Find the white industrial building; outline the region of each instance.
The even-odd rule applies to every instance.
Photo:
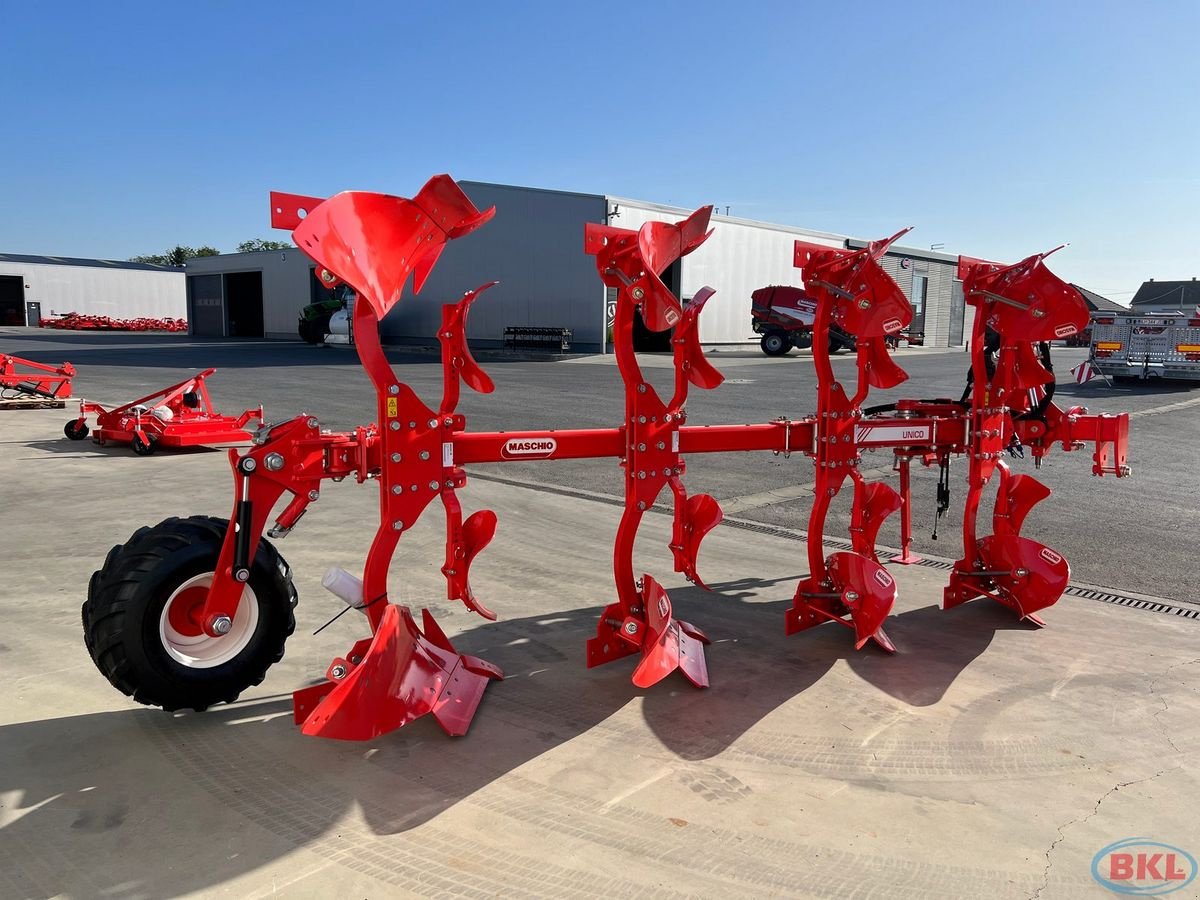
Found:
[[[500,345],[507,326],[564,327],[573,331],[572,349],[598,352],[606,341],[606,296],[592,257],[584,253],[584,225],[592,221],[635,230],[648,221],[679,221],[689,210],[608,195],[575,193],[475,182],[459,182],[478,208],[496,207],[495,218],[479,230],[448,245],[419,296],[407,294],[382,324],[384,339],[394,343],[430,343],[441,321],[440,307],[485,282],[500,281],[470,311],[468,338],[477,345]],[[758,342],[750,327],[750,294],[769,284],[800,284],[799,273],[792,265],[794,241],[798,238],[837,247],[861,247],[863,242],[841,235],[714,214],[713,234],[703,246],[671,267],[662,278],[685,302],[706,284],[717,290],[701,318],[701,341],[706,345],[734,345]],[[308,259],[298,249],[195,258],[187,263],[189,319],[194,335],[296,338],[300,308],[325,296]],[[955,278],[957,256],[908,248],[892,248],[884,263],[918,310],[911,330],[924,333],[926,346],[957,346],[969,335],[970,315],[963,307],[961,285]],[[661,337],[642,332],[640,349],[666,349]]]
[[[172,267],[108,260],[10,254],[0,253],[0,325],[37,326],[40,318],[47,318],[71,312],[116,318],[184,318],[187,310],[184,270]]]

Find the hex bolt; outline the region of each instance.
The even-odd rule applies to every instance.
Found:
[[[640,501],[637,503],[637,507],[640,511],[644,511],[646,508],[646,504],[644,501]]]
[[[452,489],[454,486],[454,481],[451,479],[447,479],[444,486],[448,489]]]
[[[393,431],[398,431],[401,427],[399,422],[393,420],[389,426]]]
[[[391,489],[393,494],[397,495],[401,494],[403,490],[402,486],[398,485],[393,485]]]
[[[234,571],[234,576],[235,580],[241,583],[248,582],[250,573],[248,569],[241,568]]]
[[[320,494],[318,490],[314,489],[308,492],[308,498],[310,501],[314,501],[318,500]]]
[[[657,449],[661,451],[661,450],[665,450],[665,442],[660,441],[658,442],[657,443]]]
[[[416,427],[416,423],[415,421],[411,421],[407,424],[409,428],[414,428]]]
[[[347,673],[345,666],[339,664],[332,667],[330,671],[332,678],[340,680],[340,679],[344,678]]]
[[[447,416],[443,421],[443,425],[448,428],[452,427],[453,423],[453,419]]]
[[[643,443],[639,443],[637,446],[637,450],[640,452],[645,452],[646,450],[646,445]]]
[[[427,424],[429,428],[436,428],[438,424],[437,419],[430,419]]]
[[[632,295],[635,300],[640,300],[644,298],[645,293],[643,289],[639,287],[633,289]]]
[[[420,460],[427,460],[431,457],[429,451],[422,450],[419,454]]]
[[[400,531],[404,529],[404,522],[400,520],[395,520],[392,524],[393,530]]]
[[[648,421],[647,420],[645,416],[639,416],[638,420],[640,424],[644,424]]]
[[[436,491],[439,487],[439,483],[435,480],[429,482],[429,488]]]
[[[672,470],[668,467],[663,469],[663,475],[668,477],[672,474]]]
[[[271,471],[278,471],[282,469],[284,465],[284,457],[278,453],[270,453],[265,457],[264,462],[267,469]]]
[[[211,629],[216,635],[225,635],[229,633],[232,627],[232,619],[228,616],[221,615],[216,617],[212,620]]]
[[[647,389],[647,385],[643,383],[638,385],[637,389],[639,393],[646,393]]]
[[[402,461],[402,457],[400,453],[392,453],[390,459],[391,457],[391,462],[395,463],[399,463]]]
[[[637,633],[638,629],[638,623],[631,621],[626,623],[624,627],[627,634],[633,635]]]
[[[391,384],[388,388],[388,392],[393,395],[399,394],[399,386],[395,384]]]
[[[855,601],[859,599],[859,594],[855,591],[849,590],[844,593],[844,599],[850,601]]]
[[[315,417],[311,417],[307,419],[307,427],[315,429],[319,427],[319,420]]]
[[[257,466],[257,461],[252,457],[244,457],[239,463],[239,467],[243,473],[250,473],[256,470]]]

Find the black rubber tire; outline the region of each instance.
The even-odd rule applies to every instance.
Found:
[[[90,430],[86,423],[78,420],[70,420],[65,425],[63,430],[66,437],[76,441],[85,439],[88,435]]]
[[[760,346],[762,350],[766,355],[774,357],[782,356],[787,354],[791,348],[791,344],[788,336],[783,331],[772,331],[763,335],[760,341]]]
[[[156,447],[156,442],[152,437],[148,438],[148,443],[143,442],[139,436],[135,433],[131,441],[131,448],[136,455],[143,456],[148,456],[154,454]]]
[[[793,332],[790,336],[790,340],[793,347],[800,350],[805,350],[811,348],[812,344],[812,337],[810,333],[804,332]]]
[[[185,708],[201,711],[216,703],[234,701],[243,690],[261,683],[270,666],[282,659],[286,640],[295,631],[294,609],[297,599],[289,567],[275,548],[265,539],[260,542],[248,580],[259,604],[258,626],[243,650],[231,660],[210,668],[191,668],[172,658],[163,646],[158,627],[163,608],[175,588],[192,577],[214,571],[228,523],[223,519],[198,515],[184,519],[169,518],[155,526],[138,529],[124,544],[112,548],[100,569],[92,575],[81,612],[85,646],[100,672],[120,691],[140,703],[172,711]]]
[[[848,345],[841,340],[835,337],[830,337],[829,342],[829,353],[832,355],[837,353],[844,349],[851,350],[856,349],[852,346]]]
[[[322,343],[329,332],[330,321],[333,313],[327,313],[312,319],[300,319],[298,325],[298,334],[304,342],[315,345]]]

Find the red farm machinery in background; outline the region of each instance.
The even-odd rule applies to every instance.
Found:
[[[671,549],[675,570],[703,587],[696,565],[702,540],[723,518],[716,499],[689,493],[683,483],[689,454],[740,451],[805,454],[815,462],[816,493],[806,538],[809,574],[797,584],[784,624],[791,633],[832,621],[848,628],[858,648],[870,641],[891,651],[884,625],[896,599],[896,582],[878,557],[875,538],[888,515],[901,511],[902,562],[910,562],[909,467],[913,459],[947,473],[952,456],[967,456],[968,483],[962,557],[953,567],[943,606],[989,597],[1031,622],[1064,591],[1070,569],[1061,555],[1020,533],[1026,514],[1050,492],[1030,475],[1012,474],[1002,457],[1027,447],[1038,461],[1057,443],[1066,451],[1093,444],[1093,473],[1124,476],[1129,417],[1060,410],[1049,398],[1054,376],[1043,366],[1038,345],[1081,329],[1088,317],[1081,297],[1047,270],[1041,253],[1009,266],[963,258],[960,268],[967,300],[975,309],[970,392],[964,400],[909,401],[864,408],[870,388],[892,389],[908,377],[889,355],[888,345],[913,319],[908,300],[878,262],[896,236],[854,251],[796,242],[794,261],[815,304],[813,352],[818,380],[817,415],[748,425],[687,425],[688,392],[718,388],[723,379],[701,350],[697,325],[710,289],[684,308],[658,276],[709,238],[710,206],[675,224],[650,222],[637,231],[589,224],[583,240],[603,283],[618,293],[613,343],[625,393],[624,417],[612,427],[551,431],[470,432],[457,408],[462,384],[486,394],[494,385],[472,357],[465,338],[468,313],[487,285],[442,308],[442,397],[429,406],[391,370],[380,345],[379,323],[398,301],[407,278],[419,292],[446,244],[484,226],[494,210],[478,211],[448,175],[432,178],[412,200],[360,191],[319,198],[272,194],[273,225],[289,228],[325,283],[349,283],[360,298],[353,311],[356,348],[377,394],[377,422],[345,432],[328,432],[308,413],[263,430],[246,453],[229,452],[235,492],[231,519],[169,519],[115,548],[91,580],[83,612],[86,641],[100,669],[117,688],[149,705],[203,709],[261,681],[292,631],[295,596],[289,569],[267,537],[284,537],[319,496],[323,480],[377,481],[380,518],[360,578],[332,570],[326,585],[366,616],[371,632],[330,663],[323,682],[294,694],[295,719],[307,735],[369,740],[430,712],[450,735],[465,733],[488,684],[503,674],[487,661],[459,653],[426,609],[419,614],[388,599],[387,574],[398,543],[432,502],[440,499],[446,518],[444,574],[447,596],[488,619],[496,618],[470,583],[470,566],[497,530],[496,513],[482,509],[464,519],[459,498],[472,463],[606,457],[624,468],[625,501],[614,544],[615,599],[601,613],[585,654],[588,667],[633,657],[633,683],[647,688],[678,669],[696,687],[709,684],[702,628],[679,620],[661,583],[634,565],[635,538],[644,515],[666,488],[674,504]],[[643,376],[632,344],[637,314],[652,331],[671,331],[675,377],[671,397],[662,397]],[[826,555],[823,534],[831,501],[848,483],[854,495],[849,550]],[[836,379],[829,359],[829,337],[835,327],[856,339],[856,383],[848,388]],[[892,450],[900,473],[899,491],[860,473],[861,454],[868,449]],[[989,534],[977,522],[982,495],[996,476],[999,490]]]
[[[263,408],[246,410],[237,417],[219,414],[215,411],[205,380],[217,370],[210,368],[171,386],[110,409],[97,402],[80,399],[80,415],[64,425],[64,435],[73,440],[83,440],[91,433],[96,444],[128,444],[137,455],[148,456],[160,447],[174,449],[207,446],[249,443],[254,435],[245,429],[251,421],[262,422]],[[95,416],[95,428],[89,428],[88,415]]]
[[[12,408],[36,406],[41,407],[64,408],[66,399],[71,397],[71,380],[76,374],[75,368],[67,361],[56,367],[4,354],[0,354],[0,408],[8,407]]]
[[[150,331],[161,332],[186,332],[189,326],[186,319],[168,317],[164,318],[142,317],[131,319],[122,319],[105,316],[69,312],[58,316],[44,317],[39,320],[39,327],[62,330],[144,332]]]

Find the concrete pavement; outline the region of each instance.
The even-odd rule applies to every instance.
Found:
[[[902,591],[888,630],[901,652],[853,651],[848,632],[832,624],[785,639],[782,614],[805,566],[802,545],[786,532],[721,526],[701,548],[700,572],[715,590],[707,594],[670,574],[669,517],[649,515],[637,562],[669,589],[679,615],[708,631],[711,690],[697,691],[676,675],[646,692],[630,684],[631,661],[587,671],[582,646],[611,596],[611,543],[619,511],[602,496],[588,498],[475,477],[461,495],[467,508],[495,508],[501,529],[473,569],[473,585],[502,621],[490,624],[443,600],[441,513],[433,507],[401,544],[391,578],[393,600],[430,608],[460,648],[502,665],[509,677],[489,687],[469,735],[450,740],[428,719],[365,745],[305,739],[291,723],[289,692],[311,682],[366,629],[352,614],[311,636],[342,605],[318,586],[327,565],[359,566],[374,528],[375,486],[331,485],[292,535],[277,544],[294,570],[301,598],[296,634],[263,685],[208,713],[171,715],[128,702],[99,676],[82,645],[78,612],[90,573],[136,526],[172,515],[227,514],[231,501],[225,456],[212,452],[148,457],[61,438],[62,410],[3,413],[0,465],[5,527],[0,653],[7,689],[0,697],[0,896],[489,896],[1086,897],[1107,895],[1090,877],[1092,854],[1120,837],[1145,836],[1199,852],[1200,620],[1069,597],[1046,612],[1047,629],[1035,630],[983,600],[944,614],[937,607],[945,573],[933,567],[892,567]]]

